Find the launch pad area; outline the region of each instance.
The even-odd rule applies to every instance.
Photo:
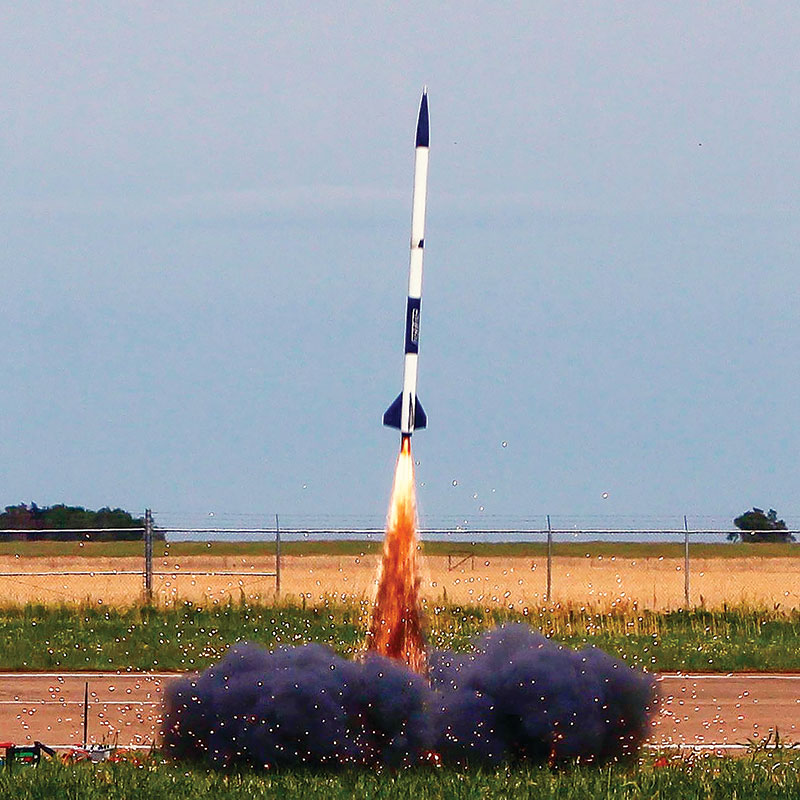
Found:
[[[95,673],[0,673],[0,738],[24,745],[39,740],[57,748],[79,747],[83,741],[84,693],[87,681],[89,688],[88,741],[137,748],[147,748],[158,744],[164,686],[179,675],[167,673]],[[765,739],[771,732],[778,731],[782,742],[800,742],[800,674],[665,674],[658,677],[662,703],[647,744],[651,747],[690,747],[712,752],[745,753],[748,740]]]

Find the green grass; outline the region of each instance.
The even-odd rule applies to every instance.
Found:
[[[200,606],[188,604],[170,608],[134,607],[126,609],[68,606],[30,606],[0,609],[0,668],[8,670],[174,670],[201,669],[217,661],[233,642],[248,640],[269,648],[315,642],[326,644],[347,657],[360,651],[370,609],[369,604],[322,604],[306,608],[297,605],[253,606],[235,604]],[[466,607],[429,605],[426,609],[427,638],[431,647],[464,650],[475,634],[506,621],[523,620],[546,635],[571,647],[597,646],[631,664],[655,671],[800,671],[800,612],[764,611],[742,608],[720,611],[698,611],[662,613],[623,611],[605,614],[562,608],[541,609],[524,616],[513,611]]]
[[[0,541],[0,555],[18,555],[24,557],[143,557],[143,543],[135,541],[107,542]],[[681,543],[586,541],[582,542],[556,542],[553,548],[554,556],[638,558],[683,558],[685,552]],[[536,542],[471,543],[467,542],[426,542],[420,546],[425,554],[437,556],[516,557],[526,558],[546,556],[546,543]],[[190,555],[239,556],[269,556],[275,553],[274,542],[265,541],[154,542],[154,557]],[[721,541],[717,543],[690,544],[691,558],[800,558],[800,546],[777,543],[746,544]],[[283,555],[311,555],[354,556],[380,553],[383,544],[378,535],[374,540],[302,541],[282,542]]]
[[[147,758],[138,763],[64,765],[54,762],[0,771],[0,797],[18,800],[42,800],[55,797],[88,800],[127,798],[162,800],[167,797],[224,800],[236,798],[302,798],[306,800],[349,800],[353,798],[430,800],[436,798],[508,800],[529,797],[565,800],[652,800],[745,800],[783,800],[800,797],[800,755],[796,752],[737,759],[702,758],[669,760],[667,765],[648,754],[637,764],[593,768],[577,767],[555,770],[545,767],[513,766],[490,770],[457,771],[452,769],[418,768],[395,772],[366,770],[327,774],[305,770],[275,773],[235,772],[209,772]]]

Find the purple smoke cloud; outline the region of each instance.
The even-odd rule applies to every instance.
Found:
[[[657,700],[654,677],[628,666],[594,647],[576,651],[553,642],[520,623],[501,627],[481,636],[472,654],[434,653],[431,660],[430,680],[440,699],[436,748],[445,762],[494,764],[505,760],[556,761],[576,759],[601,762],[635,753],[647,734],[649,720]]]
[[[320,644],[280,649],[271,653],[249,643],[233,647],[224,660],[200,674],[175,681],[167,689],[163,737],[165,750],[177,758],[197,760],[218,767],[238,765],[271,768],[305,765],[332,768],[349,764],[398,767],[422,762],[435,750],[444,763],[489,765],[508,760],[540,762],[576,759],[601,762],[635,753],[644,738],[657,700],[654,678],[592,648],[573,652],[519,624],[504,626],[481,636],[471,654],[433,653],[430,659],[430,683],[397,662],[373,654],[362,661],[347,661]]]

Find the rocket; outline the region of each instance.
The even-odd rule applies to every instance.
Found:
[[[429,150],[429,122],[427,90],[424,88],[417,120],[411,230],[408,294],[406,307],[403,390],[383,415],[383,424],[400,430],[402,440],[408,439],[415,430],[426,428],[427,417],[417,397],[417,383],[424,238]]]

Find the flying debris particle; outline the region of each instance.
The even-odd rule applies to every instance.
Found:
[[[452,480],[452,485],[455,486],[459,485],[458,484],[458,481],[455,479]]]
[[[508,442],[506,441],[504,441],[501,443],[503,448],[506,448],[508,446]]]
[[[607,491],[602,493],[602,498],[604,499],[608,499],[609,495],[609,494]]]

